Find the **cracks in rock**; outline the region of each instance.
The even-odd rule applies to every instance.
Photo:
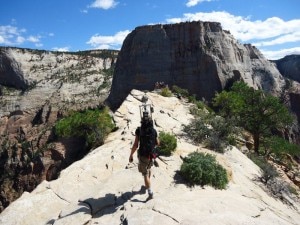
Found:
[[[57,196],[57,197],[66,202],[70,204],[72,202],[70,202],[64,198],[62,197],[58,194],[52,189],[51,188],[51,187],[46,188],[49,189]]]
[[[131,94],[131,96],[140,102],[141,102],[141,97],[140,99],[138,95],[135,95]]]
[[[126,115],[119,112],[116,112],[114,115],[115,117],[124,118],[125,116]]]
[[[171,216],[158,210],[154,208],[152,208],[152,211],[156,212],[160,214],[168,217],[174,221],[178,223],[180,223],[178,220]]]

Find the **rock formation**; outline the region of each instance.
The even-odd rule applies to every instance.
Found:
[[[299,122],[300,120],[300,55],[290,55],[278,60],[273,61],[276,63],[278,69],[283,76],[289,79],[290,79],[290,81],[288,85],[290,86],[289,89],[288,97],[292,111],[296,114]],[[298,144],[300,144],[300,140],[298,140]]]
[[[28,86],[28,82],[24,79],[24,76],[19,64],[16,60],[7,55],[3,49],[0,49],[0,85],[6,86],[13,87],[17,89],[25,90]]]
[[[300,55],[290,55],[275,61],[276,64],[278,69],[283,76],[292,80],[296,81],[300,83]]]
[[[60,108],[66,108],[76,110],[79,105],[81,109],[98,104],[104,100],[107,96],[110,88],[111,78],[111,74],[113,70],[118,52],[117,51],[99,50],[71,53],[53,52],[37,50],[10,48],[0,48],[0,84],[11,87],[11,88],[2,87],[2,94],[0,100],[0,116],[6,115],[15,110],[37,110],[47,102]],[[21,91],[12,88],[22,89]]]
[[[261,172],[258,167],[236,148],[229,150],[224,154],[218,154],[210,151],[202,146],[192,145],[182,134],[182,126],[188,123],[192,117],[190,113],[190,104],[174,97],[166,98],[154,93],[148,93],[149,100],[154,106],[154,112],[153,117],[158,131],[170,132],[177,136],[178,145],[177,150],[170,158],[166,158],[168,165],[159,162],[159,167],[154,167],[152,175],[152,186],[155,198],[146,202],[147,195],[140,192],[140,188],[143,183],[143,177],[138,173],[136,157],[131,165],[127,163],[136,127],[140,125],[139,107],[143,94],[139,91],[133,90],[113,116],[119,129],[110,135],[103,146],[96,149],[81,160],[74,163],[62,172],[57,180],[49,182],[45,181],[41,184],[31,193],[26,192],[0,214],[0,224],[13,225],[50,224],[58,225],[65,224],[79,225],[88,224],[163,224],[167,225],[176,224],[279,224],[283,225],[298,224],[300,220],[300,203],[284,193],[287,204],[271,196],[257,178],[261,176]],[[214,154],[230,175],[230,182],[225,190],[216,190],[209,186],[199,187],[188,187],[178,174],[182,162],[181,158],[194,151],[199,151]]]
[[[153,90],[156,82],[164,82],[170,86],[176,85],[189,90],[190,94],[194,94],[200,99],[204,98],[209,102],[216,93],[231,85],[234,81],[241,80],[256,88],[260,88],[268,92],[279,95],[284,84],[284,79],[279,72],[274,64],[266,59],[254,46],[241,44],[227,31],[222,30],[220,23],[210,22],[185,22],[185,23],[161,25],[154,25],[138,27],[127,36],[118,57],[114,74],[111,92],[108,99],[108,103],[115,108],[119,106],[132,89],[145,90]]]
[[[86,151],[85,144],[81,139],[67,138],[56,138],[53,127],[58,119],[71,110],[83,110],[87,108],[95,108],[102,104],[108,93],[110,87],[112,71],[116,60],[117,52],[100,50],[72,53],[64,53],[12,48],[0,48],[0,82],[1,86],[0,97],[0,212],[25,191],[31,192],[41,181],[56,179],[61,170],[80,158]]]

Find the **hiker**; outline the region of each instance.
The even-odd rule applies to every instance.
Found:
[[[153,164],[152,160],[152,156],[151,154],[154,148],[159,145],[159,140],[157,136],[157,133],[153,126],[153,120],[145,114],[142,119],[141,123],[141,127],[138,127],[135,132],[135,140],[131,149],[131,153],[129,159],[129,163],[133,162],[133,156],[136,150],[138,149],[138,160],[139,158],[138,168],[139,172],[144,176],[144,180],[145,186],[148,191],[148,200],[153,198],[153,192],[151,189],[151,184],[150,180],[151,176],[151,168]]]

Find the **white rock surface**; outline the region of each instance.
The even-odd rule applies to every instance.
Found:
[[[143,183],[143,177],[138,173],[136,156],[132,164],[127,164],[131,145],[134,138],[134,132],[140,121],[139,106],[143,92],[133,90],[115,114],[114,118],[119,129],[108,137],[105,144],[93,151],[80,161],[74,163],[62,172],[57,180],[40,184],[32,193],[25,193],[0,214],[0,224],[11,225],[52,224],[56,225],[111,224],[128,224],[132,225],[145,224],[180,224],[184,225],[199,224],[213,225],[217,224],[256,225],[274,224],[281,225],[300,224],[300,203],[295,203],[293,208],[270,196],[265,192],[260,183],[254,181],[260,174],[259,168],[236,148],[228,151],[223,155],[217,154],[201,147],[190,144],[181,135],[182,125],[187,124],[192,117],[189,113],[189,104],[183,103],[176,98],[166,98],[153,93],[148,93],[148,97],[152,101],[155,111],[153,115],[158,131],[172,132],[177,136],[178,142],[177,150],[168,160],[168,166],[159,161],[159,167],[153,167],[152,188],[154,192],[154,199],[146,202],[147,195],[139,192],[140,188]],[[209,152],[216,155],[221,164],[225,166],[231,175],[231,180],[226,190],[216,190],[208,186],[202,187],[189,187],[174,177],[179,169],[182,162],[180,157],[197,150]]]

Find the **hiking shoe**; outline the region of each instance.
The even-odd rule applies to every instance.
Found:
[[[151,193],[149,193],[148,198],[145,200],[148,201],[154,198],[154,196],[153,192]]]
[[[142,185],[140,191],[139,190],[140,194],[145,194],[147,189],[146,187]]]

